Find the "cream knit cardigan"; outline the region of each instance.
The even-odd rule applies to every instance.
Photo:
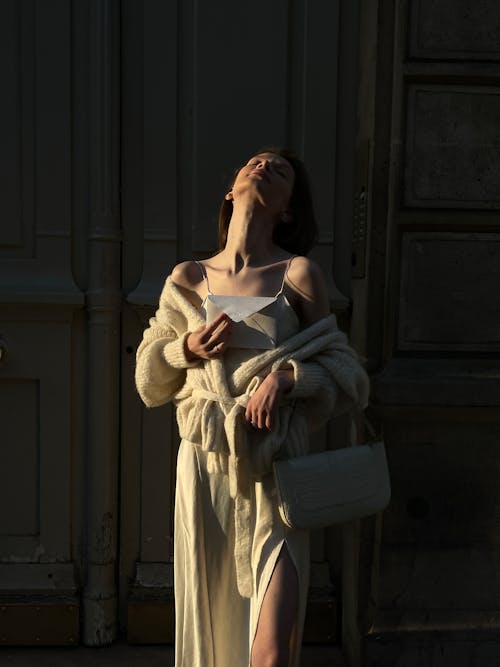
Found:
[[[137,351],[136,388],[147,407],[155,407],[172,400],[176,406],[180,436],[209,452],[209,471],[229,474],[230,495],[235,499],[235,522],[236,536],[235,553],[238,587],[241,595],[252,596],[252,579],[250,569],[251,536],[248,529],[250,513],[250,484],[271,470],[273,459],[297,456],[307,452],[309,432],[318,428],[331,416],[342,412],[353,403],[364,409],[368,398],[368,379],[345,335],[337,328],[335,315],[331,315],[298,332],[274,349],[260,352],[236,368],[228,382],[223,357],[189,362],[185,355],[185,341],[190,332],[205,324],[203,316],[179,291],[169,276],[161,293],[158,310],[150,320]],[[292,366],[294,373],[294,386],[282,401],[273,432],[263,432],[248,428],[242,418],[247,402],[267,374],[284,366]]]

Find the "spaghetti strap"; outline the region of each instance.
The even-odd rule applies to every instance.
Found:
[[[206,269],[203,263],[197,260],[193,260],[199,265],[204,280],[205,280],[207,288],[208,294],[212,294],[211,290],[210,290],[208,278],[206,271]]]
[[[292,260],[298,255],[294,255],[288,260],[284,273],[280,290],[277,292],[276,297],[283,293],[284,286],[286,277],[287,276]]]

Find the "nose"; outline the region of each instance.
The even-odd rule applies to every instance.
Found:
[[[267,170],[269,167],[269,161],[267,158],[263,158],[258,165],[258,168],[261,169]]]

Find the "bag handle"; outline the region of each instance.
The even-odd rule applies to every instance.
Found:
[[[368,419],[364,410],[356,406],[351,411],[351,444],[356,446],[357,442],[357,432],[356,417],[361,417],[364,425],[370,437],[370,442],[375,442],[382,439],[377,433],[373,425]]]

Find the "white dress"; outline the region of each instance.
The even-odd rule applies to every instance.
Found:
[[[252,482],[250,496],[251,509],[248,529],[251,536],[251,569],[254,593],[248,598],[239,593],[236,579],[235,552],[235,524],[234,501],[230,496],[228,474],[208,472],[207,460],[208,454],[195,444],[183,439],[178,452],[174,534],[176,631],[176,667],[249,667],[251,650],[263,599],[281,549],[285,544],[297,572],[299,587],[299,600],[293,666],[298,667],[309,579],[309,536],[307,532],[288,529],[282,522],[278,511],[273,477],[270,473],[260,480]],[[263,311],[260,325],[265,328],[271,322],[276,326],[279,343],[299,331],[298,318],[281,290],[275,301]],[[236,367],[258,351],[234,347],[226,350],[224,358],[228,379]],[[259,431],[250,436],[258,447]]]

